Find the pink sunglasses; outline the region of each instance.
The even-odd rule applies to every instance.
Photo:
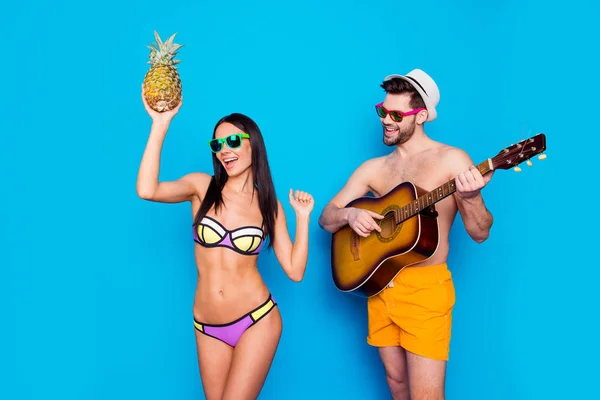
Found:
[[[375,106],[377,113],[379,117],[384,118],[389,114],[392,120],[396,122],[401,122],[404,116],[414,115],[426,108],[419,108],[411,111],[405,112],[392,110],[388,110],[383,106],[383,102]]]

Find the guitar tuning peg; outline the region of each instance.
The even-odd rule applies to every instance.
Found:
[[[538,159],[543,160],[547,157],[546,156],[545,154],[540,154],[538,158]]]
[[[530,168],[532,166],[532,162],[529,160],[527,160],[527,164]]]
[[[515,166],[514,171],[517,172],[521,172],[521,168],[517,166]]]

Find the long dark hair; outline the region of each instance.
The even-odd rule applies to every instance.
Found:
[[[259,206],[263,219],[263,225],[266,229],[266,235],[269,240],[268,248],[272,247],[274,240],[274,229],[278,208],[276,194],[271,174],[265,145],[260,129],[252,119],[240,113],[234,113],[220,119],[215,126],[212,137],[215,138],[217,128],[223,123],[229,123],[235,126],[243,132],[248,133],[252,151],[252,161],[253,187],[258,193]],[[216,214],[223,203],[221,191],[228,179],[228,175],[214,152],[212,155],[214,174],[195,218],[194,224],[198,223],[214,205]]]

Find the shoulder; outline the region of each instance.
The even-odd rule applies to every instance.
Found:
[[[439,157],[443,165],[450,173],[457,174],[463,171],[473,164],[473,162],[471,158],[466,151],[460,148],[444,144],[442,144],[439,149]]]
[[[363,168],[370,169],[378,168],[384,164],[388,156],[379,156],[381,157],[377,157],[369,159],[365,161],[361,164],[359,168]]]
[[[183,176],[181,180],[185,181],[194,186],[195,189],[199,196],[202,196],[207,190],[212,178],[212,176],[208,174],[201,172],[192,172],[194,173],[189,173]]]
[[[276,199],[276,205],[275,220],[277,221],[281,221],[286,219],[286,217],[285,210],[284,210],[282,202],[278,199]]]
[[[460,148],[448,145],[442,145],[440,148],[440,152],[443,157],[445,161],[457,161],[461,162],[469,161],[470,158],[466,151]]]
[[[357,168],[354,173],[362,175],[369,175],[377,171],[382,168],[386,160],[387,156],[381,156],[383,157],[378,157],[366,160],[361,163]]]
[[[201,172],[193,172],[185,175],[182,179],[183,179],[189,182],[199,185],[204,185],[208,186],[212,178],[212,176],[208,174]]]

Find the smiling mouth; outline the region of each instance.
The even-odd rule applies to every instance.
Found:
[[[223,163],[224,163],[226,168],[229,169],[233,167],[238,159],[239,158],[233,157],[223,158]]]
[[[383,126],[384,130],[384,134],[387,136],[391,136],[395,134],[399,131],[399,129],[393,126]]]

